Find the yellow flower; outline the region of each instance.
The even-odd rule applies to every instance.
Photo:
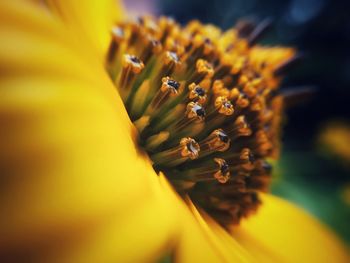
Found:
[[[268,194],[261,196],[263,204],[256,215],[243,220],[229,232],[225,230],[203,210],[199,208],[186,196],[182,198],[174,191],[166,176],[156,174],[148,158],[138,150],[135,144],[135,128],[131,122],[120,97],[104,67],[104,60],[110,37],[110,29],[115,21],[120,21],[123,12],[115,6],[115,1],[78,0],[36,1],[15,0],[0,2],[0,184],[0,262],[153,262],[168,254],[172,254],[177,262],[347,262],[348,258],[344,248],[334,235],[313,219],[292,205]],[[259,54],[263,57],[271,53],[263,49]],[[271,86],[277,85],[271,77]]]
[[[340,160],[344,163],[345,167],[349,167],[350,155],[350,150],[349,146],[350,140],[350,127],[348,123],[339,121],[333,121],[323,126],[318,137],[318,143],[321,150],[326,153],[332,155]]]

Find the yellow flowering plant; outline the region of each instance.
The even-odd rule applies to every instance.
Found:
[[[215,27],[193,22],[183,28],[167,18],[156,19],[147,17],[135,22],[126,22],[123,10],[115,1],[14,0],[0,2],[0,246],[0,262],[155,262],[169,254],[174,262],[348,262],[348,256],[341,242],[324,226],[292,204],[266,193],[271,176],[269,160],[278,156],[279,126],[283,99],[277,91],[284,65],[294,57],[295,51],[291,48],[254,46],[258,31],[253,31],[244,37],[245,30],[233,29],[224,33]]]

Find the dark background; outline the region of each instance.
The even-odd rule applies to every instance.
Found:
[[[350,123],[350,1],[338,0],[296,0],[278,1],[266,0],[262,1],[252,0],[149,0],[143,2],[143,8],[138,13],[149,12],[171,16],[183,24],[193,19],[197,19],[205,23],[212,23],[226,30],[235,25],[239,18],[250,18],[259,21],[265,18],[273,18],[273,27],[262,41],[263,44],[281,44],[296,47],[305,57],[297,68],[291,70],[283,83],[282,88],[308,86],[316,87],[316,91],[311,98],[295,107],[287,110],[287,121],[284,128],[282,157],[276,170],[276,182],[272,188],[273,193],[293,201],[304,207],[332,227],[350,244],[350,203],[346,204],[342,195],[345,185],[350,186],[350,166],[345,166],[333,158],[328,158],[319,151],[320,147],[317,143],[317,138],[320,133],[324,124],[330,121],[338,120]],[[129,0],[136,5],[137,0]]]

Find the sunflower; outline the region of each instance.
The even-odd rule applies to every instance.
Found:
[[[223,34],[217,28],[194,22],[182,29],[173,21],[165,18],[157,20],[147,17],[135,22],[125,22],[122,9],[113,1],[77,0],[37,1],[14,0],[0,2],[0,169],[1,173],[0,210],[0,262],[155,262],[164,258],[178,262],[347,262],[348,258],[343,245],[326,228],[295,206],[264,192],[270,177],[269,158],[277,156],[281,102],[277,89],[283,65],[295,55],[293,49],[253,47],[258,33],[246,25]],[[232,84],[241,87],[231,89]]]

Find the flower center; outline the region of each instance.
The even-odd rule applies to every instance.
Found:
[[[223,32],[211,25],[203,25],[196,21],[182,27],[169,18],[162,17],[158,19],[144,17],[135,22],[125,22],[115,26],[112,31],[112,38],[107,56],[107,69],[119,92],[131,119],[138,131],[139,146],[147,152],[156,171],[162,171],[173,185],[180,195],[188,196],[224,226],[234,223],[254,212],[260,203],[258,193],[262,191],[267,191],[271,176],[271,166],[267,160],[277,155],[278,151],[282,99],[277,90],[280,80],[281,69],[295,55],[291,49],[283,48],[263,47],[255,45],[261,26],[247,33],[242,26]]]

